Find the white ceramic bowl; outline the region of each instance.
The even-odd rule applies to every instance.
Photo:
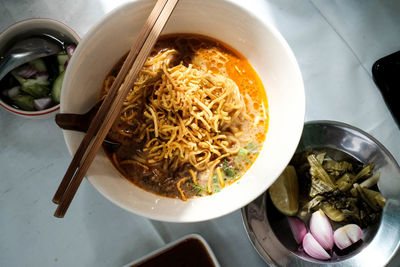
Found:
[[[163,33],[196,33],[216,38],[230,45],[246,57],[258,73],[266,89],[269,106],[270,121],[265,143],[256,161],[241,179],[219,193],[205,197],[191,199],[185,202],[180,200],[163,197],[147,192],[135,186],[120,175],[101,150],[86,175],[96,189],[108,199],[124,209],[146,217],[158,220],[180,222],[191,222],[212,219],[234,211],[247,204],[265,191],[279,175],[291,158],[298,144],[303,127],[305,110],[305,99],[303,83],[300,71],[294,56],[286,42],[275,28],[264,23],[255,16],[236,5],[226,1],[206,0],[187,0],[179,2]],[[154,1],[142,0],[123,5],[106,16],[83,38],[71,61],[65,77],[61,99],[61,112],[84,113],[96,103],[104,78],[116,62],[127,52],[134,41],[152,8]],[[65,140],[71,155],[76,151],[83,136],[80,132],[64,131]]]
[[[33,18],[20,21],[10,26],[1,33],[0,34],[0,56],[4,54],[15,41],[34,35],[38,35],[47,34],[67,43],[73,43],[78,44],[80,38],[77,33],[70,28],[70,27],[63,23],[53,19],[43,18]],[[27,111],[15,108],[0,99],[0,106],[1,106],[14,114],[29,118],[43,118],[60,109],[60,103],[47,109],[39,111]]]

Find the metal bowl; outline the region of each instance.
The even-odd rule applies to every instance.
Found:
[[[400,167],[385,147],[370,135],[357,128],[343,123],[331,121],[313,121],[305,124],[300,142],[297,148],[296,153],[311,149],[335,149],[340,154],[347,155],[365,164],[373,162],[375,166],[374,171],[380,172],[381,178],[378,184],[378,188],[387,201],[379,224],[367,228],[364,232],[363,242],[355,248],[343,255],[337,255],[329,261],[320,261],[307,256],[303,251],[299,250],[293,238],[285,216],[275,211],[266,192],[242,209],[243,221],[249,237],[254,247],[267,263],[274,266],[324,266],[328,264],[332,266],[385,266],[395,254],[399,246],[400,236],[400,182]]]

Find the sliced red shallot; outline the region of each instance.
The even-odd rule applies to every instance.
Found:
[[[8,98],[12,99],[18,95],[20,94],[20,86],[16,86],[9,89],[5,90],[3,90],[4,95],[10,97]]]
[[[66,49],[67,54],[70,58],[74,52],[76,48],[76,45],[68,45],[66,48]]]
[[[52,98],[50,97],[42,97],[44,98],[35,99],[34,102],[34,106],[36,110],[43,110],[49,108],[52,104]]]
[[[36,75],[36,80],[39,81],[47,81],[49,77],[49,74],[46,72],[38,72]]]
[[[37,73],[38,71],[38,70],[28,64],[25,64],[15,70],[14,71],[15,74],[25,79],[27,79],[31,77]]]
[[[303,242],[303,248],[306,253],[310,256],[316,259],[323,260],[327,260],[331,258],[331,257],[317,241],[313,236],[311,233],[307,233],[304,237]]]
[[[348,224],[335,230],[334,235],[334,241],[337,247],[342,250],[346,248],[360,240],[363,236],[363,234],[362,230],[358,225],[354,224]]]
[[[322,210],[320,209],[312,214],[309,227],[310,227],[310,231],[313,236],[324,249],[329,250],[333,248],[334,243],[333,236],[333,232],[331,224],[328,218]]]
[[[288,216],[288,221],[294,238],[298,244],[301,244],[305,235],[306,235],[307,231],[306,227],[303,221],[296,217]]]

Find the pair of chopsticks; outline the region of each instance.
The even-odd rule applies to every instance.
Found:
[[[62,180],[53,198],[53,203],[59,204],[53,216],[63,218],[76,192],[102,143],[109,131],[112,125],[120,112],[123,103],[126,97],[133,85],[136,78],[144,64],[156,41],[179,0],[158,0],[149,16],[136,41],[132,47],[109,92],[91,123]]]

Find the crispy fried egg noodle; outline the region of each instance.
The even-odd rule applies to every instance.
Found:
[[[120,115],[109,132],[109,137],[123,145],[115,151],[107,150],[116,168],[126,177],[143,188],[162,195],[178,197],[185,201],[188,197],[212,194],[239,178],[251,164],[260,149],[259,145],[265,136],[267,118],[261,90],[263,89],[258,77],[246,61],[215,42],[196,37],[166,37],[155,47],[138,76],[122,107]],[[106,95],[115,79],[116,71],[109,74],[105,80],[102,95]],[[248,65],[238,65],[243,62]]]
[[[136,158],[139,162],[157,163],[166,158],[164,163],[166,168],[176,169],[188,163],[197,170],[201,171],[217,163],[222,159],[239,151],[240,145],[240,130],[238,121],[246,119],[245,106],[237,86],[234,81],[222,75],[196,68],[191,63],[187,66],[180,64],[170,68],[168,66],[177,51],[172,48],[148,59],[133,88],[125,100],[121,114],[121,120],[131,127],[121,130],[122,134],[136,139],[140,142],[146,141],[143,151],[147,153],[146,158],[142,157]],[[106,88],[112,85],[113,76],[109,76],[106,81]],[[144,120],[137,119],[139,114],[143,116]]]

